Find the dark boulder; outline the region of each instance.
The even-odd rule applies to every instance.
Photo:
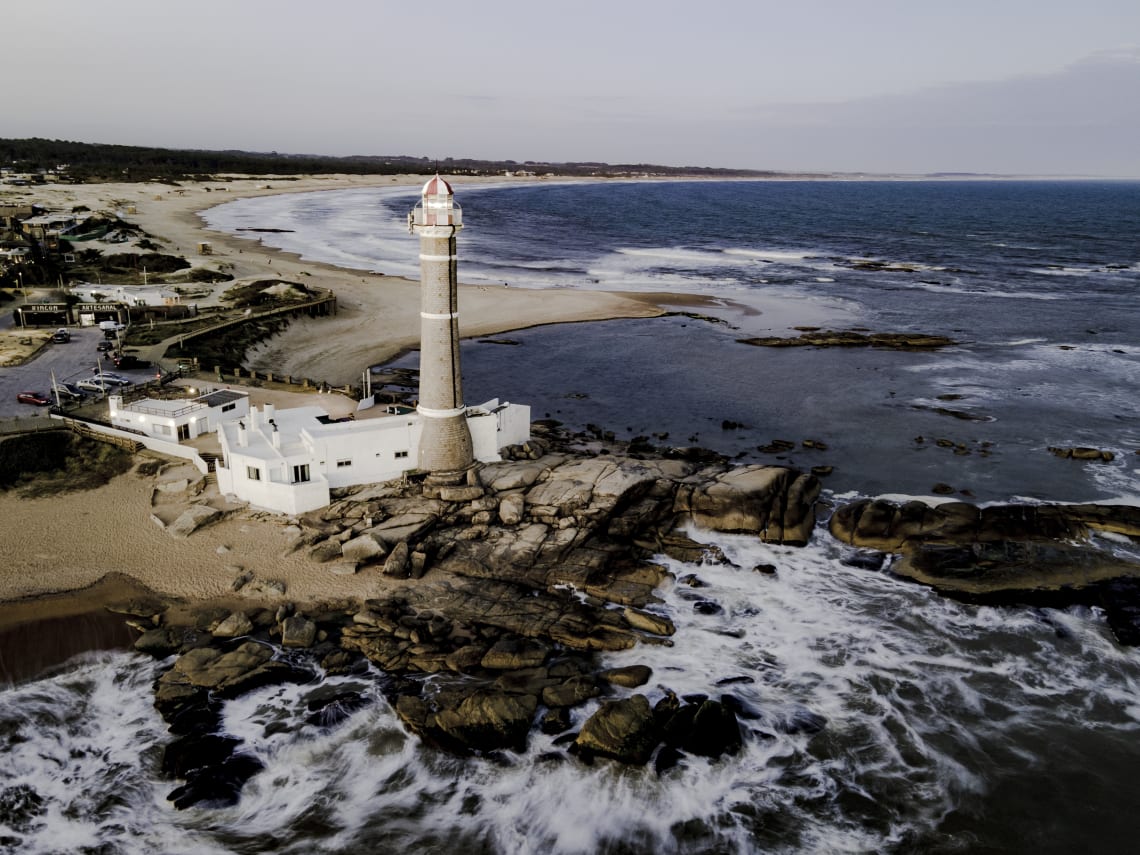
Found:
[[[190,775],[185,784],[174,789],[167,797],[179,811],[197,805],[217,808],[235,806],[240,799],[240,794],[245,782],[263,769],[263,764],[254,756],[237,753],[218,766],[203,768]]]
[[[503,749],[521,752],[525,750],[527,738],[537,707],[537,700],[533,696],[496,693],[480,691],[467,696],[457,707],[436,713],[433,721],[429,717],[427,730],[445,747],[464,753],[476,752],[483,753]]]
[[[658,743],[658,728],[648,700],[644,695],[637,694],[628,698],[604,703],[583,725],[575,743],[579,751],[610,758],[632,764],[645,764]]]

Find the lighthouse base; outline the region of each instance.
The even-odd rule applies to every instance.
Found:
[[[422,418],[422,428],[419,442],[418,463],[420,469],[434,476],[446,473],[464,472],[474,463],[473,444],[466,417],[462,412],[442,418],[421,407],[416,408]]]

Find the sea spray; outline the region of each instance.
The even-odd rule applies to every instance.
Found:
[[[645,645],[603,657],[607,666],[648,664],[654,675],[642,691],[654,702],[670,690],[680,695],[735,696],[745,738],[740,753],[713,761],[689,756],[668,772],[569,757],[553,737],[533,731],[527,753],[463,759],[442,753],[406,734],[382,695],[382,673],[326,677],[314,684],[267,687],[226,703],[222,725],[267,767],[248,782],[235,808],[175,811],[164,797],[175,784],[157,774],[165,729],[151,706],[150,686],[159,666],[129,653],[79,659],[68,673],[6,691],[1,711],[9,758],[4,785],[28,784],[46,804],[21,837],[21,851],[44,853],[105,843],[118,852],[347,852],[379,847],[412,851],[459,848],[492,852],[718,851],[857,852],[992,841],[1036,822],[1037,804],[1051,792],[1074,795],[1083,784],[1073,767],[1056,768],[1058,756],[1076,762],[1075,749],[1116,752],[1118,763],[1140,761],[1133,736],[1140,725],[1140,656],[1115,644],[1096,609],[1039,610],[969,606],[945,599],[922,587],[858,565],[859,553],[824,539],[801,549],[767,546],[750,537],[716,536],[732,564],[692,566],[665,560],[678,580],[663,587],[657,607],[678,625],[673,647]],[[368,703],[329,727],[313,721],[309,701],[333,693],[356,693]],[[1003,821],[989,820],[995,787],[1003,793]],[[600,701],[573,711],[577,728]],[[1054,795],[1050,807],[1058,821],[1066,814]],[[1034,782],[1040,768],[1050,769],[1050,781]],[[1092,793],[1106,799],[1106,782],[1097,782]]]

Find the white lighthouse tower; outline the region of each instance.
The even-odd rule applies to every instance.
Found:
[[[454,203],[452,187],[437,175],[424,185],[420,202],[409,215],[409,230],[420,237],[421,295],[421,341],[419,401],[417,409],[422,421],[418,467],[428,472],[436,484],[460,483],[473,463],[473,446],[462,395],[458,325],[456,236],[462,227],[462,208]]]

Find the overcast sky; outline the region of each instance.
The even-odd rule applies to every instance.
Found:
[[[139,145],[330,154],[376,154],[528,160],[634,162],[765,169],[923,173],[951,171],[1140,177],[1140,3],[1136,0],[737,0],[584,0],[563,4],[508,0],[404,2],[385,0],[54,0],[3,4],[0,10],[0,75],[6,81],[0,109],[0,134]]]

